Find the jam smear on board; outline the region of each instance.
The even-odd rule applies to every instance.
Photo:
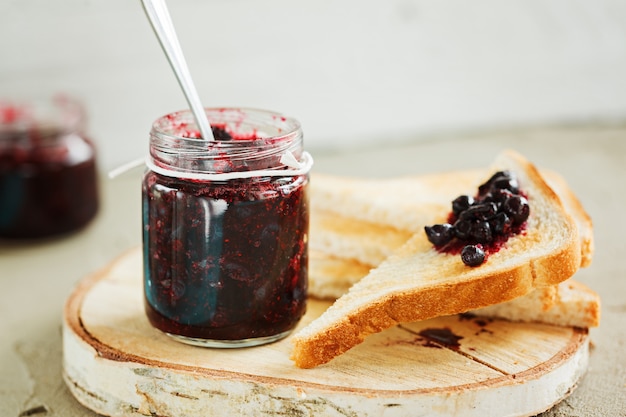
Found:
[[[448,328],[428,328],[420,331],[419,335],[425,338],[429,341],[431,341],[443,346],[457,351],[460,347],[459,341],[464,338],[455,334]]]

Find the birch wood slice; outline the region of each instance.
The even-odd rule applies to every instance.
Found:
[[[160,416],[164,417],[269,415],[292,416],[531,416],[546,410],[570,394],[587,368],[589,341],[587,330],[580,329],[452,316],[399,326],[370,337],[365,342],[327,364],[313,369],[298,369],[289,359],[291,348],[290,338],[260,347],[233,349],[209,349],[184,345],[151,328],[144,314],[140,249],[135,249],[115,260],[104,270],[82,281],[67,301],[64,314],[64,379],[75,398],[92,411],[109,416]],[[311,299],[302,326],[316,317],[330,304]]]

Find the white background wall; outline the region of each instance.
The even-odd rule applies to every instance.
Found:
[[[312,151],[392,143],[463,131],[561,123],[618,122],[626,121],[626,0],[316,0],[169,0],[168,5],[202,99],[206,106],[249,106],[277,110],[296,117],[303,123],[307,146]],[[38,93],[69,92],[84,100],[90,115],[90,131],[99,144],[102,168],[108,169],[146,153],[149,126],[156,117],[187,105],[146,19],[139,0],[0,0],[0,97]]]

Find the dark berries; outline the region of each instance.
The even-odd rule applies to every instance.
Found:
[[[508,215],[504,212],[500,212],[493,217],[493,218],[489,220],[489,223],[493,232],[500,235],[507,234],[511,231],[512,221]]]
[[[498,208],[501,208],[502,204],[509,198],[514,195],[511,191],[502,189],[497,189],[490,192],[484,196],[483,201],[486,202],[491,202],[495,203]]]
[[[471,232],[472,225],[471,221],[465,220],[458,220],[454,225],[454,229],[456,237],[462,240],[466,240],[469,239]]]
[[[490,243],[493,239],[492,233],[490,225],[486,220],[482,222],[474,222],[471,226],[470,232],[470,236],[472,240],[478,243]]]
[[[482,245],[466,245],[461,252],[461,258],[464,264],[472,267],[481,265],[485,259],[485,253],[481,246]]]
[[[516,195],[519,191],[519,185],[517,179],[511,171],[498,171],[490,177],[490,179],[479,187],[479,196],[483,196],[492,191],[497,190],[502,190],[502,189],[510,191]]]
[[[430,242],[440,250],[455,253],[461,252],[461,258],[466,265],[477,266],[482,264],[490,251],[498,250],[507,239],[512,235],[520,232],[529,216],[530,208],[528,200],[520,191],[518,180],[512,171],[498,171],[479,187],[477,196],[461,195],[452,201],[452,213],[449,217],[449,223],[426,226],[425,231]]]
[[[437,224],[433,226],[425,226],[425,231],[429,241],[436,246],[442,246],[446,244],[451,241],[455,234],[453,226],[449,224],[445,223],[446,224]]]
[[[457,215],[462,212],[466,210],[474,204],[474,198],[470,196],[466,195],[462,195],[455,199],[452,203],[452,210],[455,215]]]
[[[530,208],[527,199],[519,195],[515,195],[510,198],[503,203],[503,208],[506,213],[512,218],[515,224],[520,224],[527,220],[530,212]]]
[[[519,185],[516,178],[504,175],[494,180],[491,186],[492,190],[507,190],[515,194],[519,193]]]
[[[496,214],[498,209],[496,204],[491,202],[485,203],[476,203],[458,215],[459,219],[464,220],[488,220]]]
[[[223,127],[217,126],[211,126],[211,129],[213,133],[214,139],[217,140],[223,141],[232,140],[232,135],[226,131]]]

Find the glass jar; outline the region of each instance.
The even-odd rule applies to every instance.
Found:
[[[306,310],[309,224],[308,186],[312,158],[303,149],[302,129],[297,121],[272,112],[249,109],[206,109],[216,141],[201,140],[192,115],[189,111],[172,113],[158,119],[152,126],[147,171],[142,182],[143,212],[144,293],[147,317],[154,327],[185,343],[211,347],[242,347],[268,343],[285,337],[295,326]]]
[[[56,96],[47,100],[0,101],[0,239],[32,239],[60,235],[80,229],[95,217],[99,207],[95,147],[84,133],[85,115],[82,104],[66,96]]]

